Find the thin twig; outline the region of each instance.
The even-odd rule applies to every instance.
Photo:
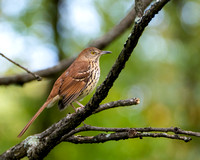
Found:
[[[169,132],[173,132],[175,134],[180,134],[187,135],[191,136],[200,137],[200,132],[186,131],[181,129],[177,127],[163,128],[155,128],[151,127],[139,128],[115,128],[103,127],[99,127],[87,125],[85,123],[85,125],[75,129],[74,134],[79,132],[86,131],[96,131],[113,132],[126,132],[124,131],[128,132],[130,129],[133,130],[140,132],[165,132],[165,133]]]
[[[115,128],[101,127],[86,125],[85,123],[85,125],[75,129],[69,133],[62,137],[62,140],[66,139],[71,136],[77,133],[85,131],[96,131],[113,132],[126,132],[135,131],[143,133],[144,132],[161,132],[166,133],[171,132],[175,134],[177,136],[178,134],[187,135],[191,136],[200,137],[200,132],[186,131],[181,129],[177,127],[163,128],[155,128],[151,127],[139,128]]]
[[[71,59],[67,59],[60,61],[60,63],[58,65],[51,67],[47,69],[45,69],[35,72],[34,73],[43,77],[49,77],[47,78],[54,76],[60,72],[65,70],[65,69],[69,67],[69,66],[73,61],[74,60],[72,57]],[[27,82],[29,82],[33,80],[34,80],[34,76],[33,78],[30,74],[17,74],[17,75],[2,77],[0,77],[0,85],[4,85],[17,84],[21,85]]]
[[[0,55],[12,63],[26,71],[26,72],[30,74],[34,77],[36,78],[34,79],[37,79],[39,81],[43,80],[42,79],[40,76],[30,71],[24,67],[17,63],[12,60],[4,55],[5,54],[0,53]]]
[[[124,100],[120,100],[111,102],[104,104],[100,105],[93,113],[97,113],[106,109],[114,108],[116,107],[123,106],[127,106],[136,105],[140,103],[140,102],[139,98],[132,98],[130,99]]]
[[[200,132],[186,131],[176,127],[164,128],[154,128],[150,127],[142,128],[110,128],[93,126],[87,125],[85,125],[75,129],[69,133],[62,137],[62,141],[66,141],[69,142],[82,144],[85,143],[100,143],[112,140],[119,140],[133,138],[138,138],[142,139],[144,137],[151,137],[156,138],[161,137],[173,139],[182,140],[186,142],[188,142],[192,140],[192,138],[191,137],[181,136],[177,134],[180,134],[199,137],[200,137]],[[97,131],[112,132],[116,132],[114,133],[107,134],[103,133],[99,134],[95,136],[74,136],[74,134],[84,131]],[[169,132],[173,132],[175,134],[166,134]],[[162,132],[160,133],[148,133],[150,132]]]

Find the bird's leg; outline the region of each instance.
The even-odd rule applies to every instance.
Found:
[[[83,105],[79,102],[77,101],[73,101],[75,102],[81,107],[75,108],[73,104],[71,102],[71,105],[75,111],[76,112],[85,106]]]
[[[76,101],[75,101],[80,107],[79,108],[75,108],[73,104],[71,103],[72,108],[75,110],[76,113],[80,108],[84,107],[80,102]],[[83,122],[85,121],[81,122],[84,124],[82,125],[87,125]]]
[[[72,103],[71,104],[71,105],[75,112],[76,112],[76,109]]]
[[[76,100],[75,102],[82,108],[85,106]]]

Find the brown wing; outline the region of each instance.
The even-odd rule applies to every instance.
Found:
[[[83,62],[74,61],[74,62],[58,79],[55,83],[53,88],[52,91],[55,90],[56,92],[50,94],[49,98],[54,97],[59,94],[62,98],[59,102],[59,109],[63,109],[71,103],[78,98],[81,93],[85,88],[90,74],[89,73],[88,62],[83,61]]]

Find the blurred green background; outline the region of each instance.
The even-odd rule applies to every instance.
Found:
[[[141,105],[112,109],[93,115],[84,122],[87,124],[105,127],[180,127],[185,130],[200,131],[200,1],[196,0],[171,0],[164,8],[153,20],[145,30],[134,52],[120,76],[110,91],[108,96],[102,103],[135,97],[141,98]],[[130,10],[133,5],[133,0],[76,0],[72,1],[66,0],[54,0],[50,1],[46,0],[0,0],[0,51],[12,59],[33,71],[35,71],[56,65],[61,59],[74,57],[93,40],[103,35],[122,19]],[[170,159],[179,160],[195,160],[200,158],[200,139],[194,137],[192,141],[188,143],[175,140],[160,138],[155,139],[151,138],[123,140],[119,141],[112,141],[101,144],[79,144],[63,143],[54,148],[46,158],[59,160],[68,159],[74,160],[79,159],[89,159],[98,160],[105,159],[114,160],[124,159],[129,160],[133,159],[150,160],[166,160]],[[56,122],[67,114],[72,111],[71,107],[61,112],[55,107],[44,111],[30,128],[22,139],[16,137],[20,131],[46,99],[53,83],[57,77],[50,79],[44,79],[40,82],[35,81],[27,83],[22,86],[11,85],[7,86],[0,86],[0,154],[12,146],[20,142],[25,137],[42,131],[55,122]],[[106,76],[121,50],[125,41],[130,33],[130,29],[105,49],[113,52],[112,56],[103,56],[101,59],[101,77],[100,84]],[[0,60],[0,77],[21,73],[25,72],[1,57]],[[91,94],[81,102],[85,105],[91,97]],[[95,132],[90,132],[86,135],[93,135],[98,134]]]

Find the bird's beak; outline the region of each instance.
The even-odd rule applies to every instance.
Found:
[[[101,55],[105,54],[109,54],[113,52],[110,51],[103,51],[102,50]]]

